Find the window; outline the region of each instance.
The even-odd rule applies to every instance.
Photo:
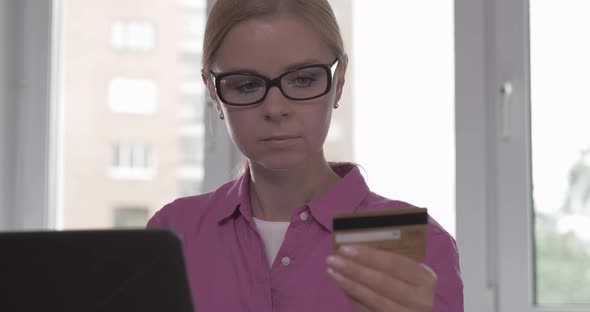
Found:
[[[153,178],[154,169],[153,168],[153,159],[151,146],[144,144],[115,144],[113,147],[113,160],[112,164],[111,175],[113,178],[124,179],[146,179]]]
[[[216,187],[230,175],[210,178],[221,171],[209,170],[202,164],[189,174],[180,163],[180,135],[185,136],[178,110],[178,101],[184,94],[197,95],[202,85],[189,81],[179,81],[179,72],[181,53],[199,55],[201,43],[183,38],[188,33],[180,30],[181,13],[186,10],[194,11],[198,6],[184,7],[189,3],[193,4],[197,1],[157,1],[158,5],[136,7],[118,2],[115,7],[108,2],[86,0],[63,0],[65,10],[61,10],[63,31],[56,38],[62,38],[60,45],[64,55],[59,64],[63,72],[63,81],[57,80],[63,98],[59,123],[60,144],[53,146],[60,154],[57,178],[47,183],[59,185],[57,220],[54,225],[59,228],[111,226],[113,203],[132,202],[132,198],[142,198],[150,209],[159,208],[179,193],[179,180],[202,180],[204,192]],[[383,47],[387,53],[379,54],[382,41],[368,40],[375,34],[362,26],[369,22],[388,21],[386,25],[372,25],[370,29],[387,29],[385,36],[390,36],[389,29],[404,29],[416,27],[423,31],[443,25],[448,30],[452,22],[419,28],[420,24],[394,23],[396,19],[388,15],[384,18],[373,18],[372,14],[398,12],[402,15],[414,16],[414,20],[430,20],[430,15],[441,12],[452,19],[451,5],[442,10],[435,5],[441,1],[421,2],[419,8],[398,10],[405,2],[392,2],[392,7],[384,9],[386,5],[377,0],[369,5],[361,1],[333,0],[334,5],[344,31],[349,51],[359,51],[349,68],[349,87],[355,87],[346,90],[340,108],[333,113],[340,126],[328,150],[330,160],[354,160],[365,167],[374,162],[376,168],[368,168],[368,181],[372,188],[386,196],[405,200],[429,207],[439,221],[454,214],[446,210],[436,213],[437,207],[450,205],[433,205],[415,200],[417,192],[430,193],[434,185],[444,185],[450,189],[442,192],[452,194],[453,182],[447,179],[446,169],[452,172],[453,164],[448,161],[449,155],[442,148],[452,148],[453,143],[446,142],[427,152],[431,155],[443,155],[432,163],[420,157],[420,145],[407,155],[393,144],[383,144],[394,149],[363,151],[361,140],[368,141],[362,131],[369,131],[370,138],[384,129],[371,129],[374,124],[389,125],[400,119],[411,117],[420,122],[420,130],[431,129],[430,133],[443,133],[445,126],[429,128],[423,126],[430,122],[420,118],[433,116],[412,111],[407,115],[392,113],[392,119],[382,120],[381,108],[391,106],[402,112],[415,104],[401,105],[408,97],[394,97],[406,89],[407,85],[378,87],[393,93],[377,98],[363,98],[373,92],[367,85],[357,85],[361,78],[373,74],[366,70],[368,63],[353,65],[358,61],[371,59],[396,60],[391,66],[396,69],[415,51],[430,51],[438,49],[439,45],[430,47],[416,45],[430,40],[415,40],[417,35],[404,37],[395,32],[396,47]],[[150,142],[154,151],[158,151],[158,179],[147,181],[113,181],[103,173],[113,164],[112,142]],[[109,79],[113,77],[151,79],[158,82],[154,92],[146,91],[141,94],[158,94],[157,107],[149,118],[139,118],[125,114],[104,113],[101,109],[111,106]],[[114,16],[139,16],[136,20],[149,20],[158,31],[158,53],[152,53],[147,57],[129,57],[121,53],[112,53],[112,43],[109,36]],[[208,129],[220,130],[212,141],[208,131],[201,137],[202,151],[207,150],[208,166],[227,169],[229,163],[237,160],[231,149],[223,146],[227,138],[221,122],[205,128],[203,120],[193,121],[193,126]],[[396,168],[382,169],[391,163],[403,163],[412,160],[411,168],[422,165],[424,175],[442,177],[440,181],[421,181],[411,180],[414,191],[410,192],[400,183],[388,187],[388,182],[375,176],[384,171],[389,177],[397,173]],[[415,70],[414,75],[388,80],[396,83],[410,82],[424,87],[424,78],[433,77],[430,68],[440,66],[452,68],[452,57],[440,56],[447,61],[434,60],[429,64],[429,54],[420,54],[411,62]],[[443,89],[452,92],[452,77],[442,74],[427,84],[448,83]],[[426,102],[452,101],[451,97],[442,95],[434,100],[427,98]],[[423,134],[419,138],[399,145],[407,146],[423,140],[427,135]],[[120,111],[146,111],[143,104],[135,104],[143,108],[125,108]],[[116,107],[130,106],[129,101],[118,100]],[[356,146],[350,144],[337,138],[352,138]],[[452,46],[452,37],[441,40]],[[204,25],[192,25],[202,32]],[[99,219],[88,212],[100,212]],[[452,231],[451,221],[444,225]],[[38,42],[27,37],[26,43]],[[374,159],[369,153],[383,156]],[[443,116],[437,110],[431,115]],[[403,127],[403,133],[408,133],[408,127]],[[393,155],[397,159],[389,159],[386,155]],[[204,171],[212,175],[205,179]],[[352,37],[366,40],[351,41]],[[202,4],[202,15],[207,13]],[[81,35],[80,29],[89,29]],[[163,40],[170,40],[169,44],[164,44]],[[205,96],[201,105],[205,108]],[[357,112],[362,112],[362,116],[355,116]],[[96,181],[104,183],[97,187]],[[449,51],[448,46],[440,51]],[[363,51],[357,50],[366,45]]]
[[[586,152],[589,145],[587,117],[590,97],[587,88],[590,46],[583,38],[588,37],[590,26],[587,18],[590,7],[586,1],[543,1],[509,0],[479,1],[458,1],[457,28],[461,43],[457,50],[458,69],[457,138],[460,142],[457,163],[463,165],[458,171],[458,214],[461,218],[459,237],[462,254],[462,268],[465,280],[466,306],[474,310],[534,312],[590,311],[590,283],[589,256],[587,183],[588,171]]]
[[[123,208],[115,208],[114,211],[113,224],[113,228],[144,228],[150,216],[150,211],[146,208],[139,207],[135,208],[130,208],[127,207]]]
[[[157,85],[153,80],[143,79],[114,78],[110,81],[109,90],[109,106],[111,110],[116,113],[141,114],[151,114],[156,111],[158,95]]]
[[[349,19],[349,23],[341,23],[343,31],[351,32],[352,45],[348,51],[354,51],[349,67],[351,78],[347,80],[350,90],[344,90],[344,100],[335,113],[342,127],[337,127],[334,135],[340,132],[345,142],[353,142],[351,148],[354,161],[366,169],[367,183],[373,191],[386,197],[406,201],[415,205],[428,208],[429,212],[451,235],[455,236],[455,168],[454,25],[453,0],[432,0],[410,1],[397,0],[381,1],[342,1],[332,1],[342,18]],[[351,104],[354,110],[346,111]],[[374,38],[388,38],[379,41]]]
[[[135,20],[118,20],[113,23],[111,29],[111,43],[114,48],[118,50],[140,51],[143,52],[152,50],[155,45],[155,32],[153,24],[145,21]]]
[[[585,306],[590,310],[590,118],[590,92],[588,88],[590,68],[590,41],[578,39],[590,37],[590,4],[586,1],[568,0],[557,3],[545,1],[530,1],[530,12],[531,132],[533,201],[534,217],[534,259],[535,305],[549,307]]]

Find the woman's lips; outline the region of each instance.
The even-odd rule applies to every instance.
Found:
[[[273,136],[265,138],[261,140],[263,143],[272,147],[278,148],[282,148],[291,146],[297,143],[301,138],[302,137],[296,136],[290,136],[283,135],[279,136]]]

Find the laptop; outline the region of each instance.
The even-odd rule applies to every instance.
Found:
[[[193,311],[192,303],[180,239],[176,234],[168,230],[145,230],[105,230],[26,232],[0,233],[0,311],[174,311],[185,312]]]

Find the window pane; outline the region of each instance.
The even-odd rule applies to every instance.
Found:
[[[178,74],[185,65],[186,55],[201,56],[201,42],[196,42],[187,49],[180,43],[195,40],[184,36],[202,36],[206,11],[206,0],[155,0],[148,2],[137,0],[63,0],[63,7],[62,42],[63,57],[60,66],[64,77],[62,87],[63,135],[61,189],[58,223],[59,229],[86,228],[110,228],[116,226],[144,226],[148,216],[186,191],[180,191],[181,181],[191,180],[191,190],[197,190],[203,179],[202,147],[204,132],[192,129],[204,129],[203,114],[197,111],[206,106],[202,81],[195,82],[194,73],[185,76]],[[180,137],[191,136],[192,151],[196,151],[188,168],[179,162]],[[190,118],[181,118],[183,108],[179,99],[190,98]],[[191,58],[191,65],[200,69],[200,57]],[[181,23],[187,11],[195,21]]]
[[[352,1],[352,13],[347,13],[345,4],[351,1],[335,0],[336,11],[345,17],[350,14],[348,24],[343,23],[343,30],[352,32],[352,49],[354,53],[348,70],[353,75],[346,83],[352,82],[354,114],[350,113],[350,122],[345,117],[341,121],[342,127],[335,127],[334,137],[340,137],[344,143],[354,137],[354,160],[366,169],[368,183],[372,190],[384,196],[409,202],[416,205],[428,208],[430,213],[451,235],[455,236],[455,154],[454,95],[454,2],[450,0],[388,1],[374,0]],[[336,111],[343,114],[349,104],[344,101]]]
[[[533,192],[535,207],[536,284],[536,303],[543,306],[590,305],[590,111],[590,39],[590,2],[582,0],[565,0],[558,3],[551,1],[530,1],[531,39],[531,95]]]

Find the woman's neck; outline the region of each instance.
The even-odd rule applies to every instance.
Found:
[[[290,170],[280,171],[270,170],[254,164],[250,164],[250,201],[253,216],[259,219],[271,221],[290,221],[292,215],[295,210],[312,199],[326,192],[337,184],[340,178],[332,169],[322,156],[321,161],[311,163],[301,167]]]

